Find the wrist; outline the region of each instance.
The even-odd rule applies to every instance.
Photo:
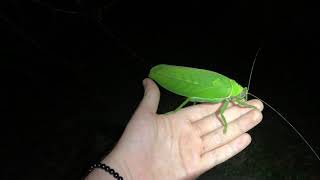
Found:
[[[101,161],[101,163],[103,163],[109,166],[116,171],[119,175],[123,177],[123,179],[128,180],[133,180],[132,175],[128,167],[128,166],[125,161],[118,159],[117,158],[117,157],[110,154]],[[111,177],[113,178],[112,175]]]
[[[128,180],[133,180],[133,179],[130,174],[130,172],[126,165],[123,162],[119,161],[111,156],[111,155],[106,156],[101,162],[103,164],[104,164],[114,170],[114,173],[118,173],[119,176],[123,177],[123,179]],[[116,178],[111,174],[104,169],[103,168],[95,167],[97,168],[93,168],[92,170],[86,178],[86,180],[115,180],[118,178]]]

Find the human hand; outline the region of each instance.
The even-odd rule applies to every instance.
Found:
[[[144,97],[132,117],[119,141],[112,151],[102,162],[108,165],[117,171],[125,179],[134,180],[179,179],[194,179],[215,166],[227,160],[243,150],[251,141],[251,137],[246,132],[258,124],[262,119],[262,114],[263,104],[257,100],[251,100],[247,103],[256,106],[259,110],[230,105],[225,112],[225,116],[229,123],[228,132],[223,135],[223,127],[220,120],[219,110],[221,103],[215,104],[204,103],[192,106],[186,107],[176,112],[168,114],[156,114],[160,97],[159,89],[151,79],[145,79],[144,83],[145,91]],[[86,179],[112,179],[112,177],[101,170],[95,169]]]

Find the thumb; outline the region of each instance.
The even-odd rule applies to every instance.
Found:
[[[147,78],[143,80],[144,92],[144,96],[138,108],[138,111],[141,111],[155,113],[157,112],[160,96],[160,92],[158,87],[157,86],[151,79]]]

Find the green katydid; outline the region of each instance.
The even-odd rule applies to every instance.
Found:
[[[186,100],[182,102],[182,104],[175,109],[174,112],[179,110],[189,102],[193,102],[195,103],[199,102],[218,103],[222,102],[222,105],[219,111],[221,116],[224,128],[222,132],[227,133],[228,124],[223,112],[227,109],[229,103],[232,102],[241,107],[247,107],[256,109],[256,107],[246,103],[248,94],[260,100],[275,112],[287,123],[292,127],[294,131],[298,134],[311,150],[317,158],[319,160],[320,160],[319,156],[313,148],[297,129],[281,114],[270,105],[256,96],[248,92],[250,85],[251,77],[256,59],[260,50],[260,47],[256,54],[252,65],[248,83],[248,87],[243,87],[234,80],[216,72],[202,69],[181,66],[162,64],[155,66],[150,70],[149,77],[157,82],[162,87],[178,95],[186,97]]]

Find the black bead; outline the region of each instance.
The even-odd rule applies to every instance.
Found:
[[[106,165],[102,163],[96,163],[92,165],[91,165],[88,171],[90,172],[93,171],[94,168],[100,168],[104,170],[114,177],[114,178],[119,180],[123,180],[123,177],[122,177],[113,169],[109,166]]]
[[[116,179],[117,177],[118,179],[119,175],[118,173],[114,173],[113,175]]]

